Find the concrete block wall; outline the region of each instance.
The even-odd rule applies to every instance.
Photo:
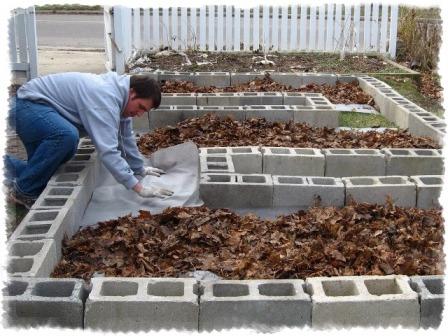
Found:
[[[443,175],[444,170],[443,157],[441,150],[433,149],[394,148],[386,148],[381,151],[385,154],[386,162],[386,175]]]
[[[372,95],[382,114],[401,128],[408,129],[412,135],[421,136],[426,136],[430,137],[441,145],[443,145],[443,138],[446,133],[446,122],[433,114],[428,112],[402,96],[390,87],[381,81],[372,77],[362,75],[358,77],[359,86],[367,93]]]
[[[307,208],[319,204],[322,206],[343,206],[345,199],[345,188],[340,178],[303,176],[283,176],[273,175],[273,207],[290,207]]]
[[[78,229],[78,225],[75,218],[78,218],[71,207],[63,207],[57,210],[30,210],[12,234],[9,240],[12,241],[16,240],[31,241],[46,239],[50,239],[54,240],[56,248],[59,251],[61,247],[62,240],[66,234],[70,238]]]
[[[444,275],[430,275],[428,276],[414,276],[410,277],[410,284],[413,290],[418,293],[420,302],[420,326],[423,328],[438,328],[441,324],[444,305]]]
[[[325,170],[325,176],[337,177],[352,176],[381,176],[386,175],[385,160],[385,156],[379,149],[322,149],[322,151],[325,156],[325,161],[326,165]]]
[[[201,174],[200,185],[200,196],[207,206],[214,208],[220,207],[243,208],[263,208],[272,206],[273,190],[272,176],[265,174],[210,174]]]
[[[444,182],[442,175],[421,175],[419,176],[410,176],[410,180],[416,184],[417,197],[417,201],[416,206],[419,208],[424,208],[424,209],[437,207],[437,208],[441,206],[439,198],[440,198]]]
[[[352,327],[356,326],[373,327],[401,326],[407,328],[419,328],[420,310],[418,296],[410,287],[408,276],[396,275],[390,276],[352,276],[307,278],[306,283],[313,302],[312,315],[312,327],[318,329],[334,327]]]
[[[298,176],[324,176],[325,170],[325,157],[319,149],[309,148],[298,148],[276,147],[261,147],[261,151],[263,155],[263,173],[268,174]]]
[[[70,328],[83,328],[84,302],[88,293],[83,281],[79,279],[62,279],[31,277],[15,278],[9,280],[3,290],[4,321],[7,327],[33,327],[46,326]]]
[[[157,109],[153,110],[149,113],[149,131],[159,128],[169,126],[174,126],[178,123],[184,120],[198,117],[198,107],[194,105],[179,105],[175,106],[162,106]]]
[[[387,195],[391,197],[394,204],[398,206],[409,207],[415,207],[417,196],[415,183],[409,181],[407,177],[403,176],[398,176],[368,177],[365,176],[361,177],[350,177],[342,178],[346,189],[346,205],[351,198],[357,202],[363,202],[381,204],[386,204],[387,200]]]
[[[196,279],[163,278],[116,278],[92,278],[92,290],[85,304],[85,313],[84,318],[85,328],[115,331],[141,331],[167,329],[198,330],[199,307]]]
[[[304,280],[221,280],[211,282],[201,282],[203,293],[200,298],[199,331],[209,331],[236,328],[250,328],[258,330],[273,330],[286,327],[302,327],[311,325],[311,299],[303,290]]]
[[[55,241],[51,239],[42,239],[40,240],[27,241],[23,240],[11,240],[7,242],[8,257],[9,255],[7,270],[8,276],[13,277],[49,277],[54,268],[61,258],[61,250],[56,249]]]
[[[258,174],[262,173],[263,169],[262,158],[262,154],[258,146],[239,146],[235,147],[204,147],[200,148],[200,155],[230,155],[232,159],[235,171],[241,174]]]
[[[233,163],[232,156],[225,154],[227,155],[200,155],[200,173],[235,173],[235,169]]]

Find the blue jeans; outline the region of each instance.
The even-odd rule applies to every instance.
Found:
[[[8,120],[10,127],[14,129],[23,143],[27,153],[28,161],[20,160],[13,156],[9,155],[5,155],[5,168],[6,180],[11,182],[16,191],[26,196],[34,198],[38,196],[43,190],[53,174],[61,164],[71,159],[76,152],[79,139],[79,133],[76,127],[70,122],[59,114],[55,109],[48,105],[14,97],[11,102]]]

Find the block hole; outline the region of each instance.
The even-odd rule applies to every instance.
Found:
[[[249,295],[249,289],[247,285],[239,284],[213,284],[213,295],[217,297],[232,297],[245,296]]]
[[[383,295],[394,294],[401,294],[402,292],[395,279],[374,279],[372,280],[365,280],[364,283],[367,289],[370,294],[379,296]]]
[[[339,280],[333,281],[329,280],[331,281],[324,281],[323,280],[322,285],[325,295],[330,296],[354,296],[359,295],[359,293],[354,282],[353,281],[345,280]]]
[[[138,284],[134,282],[128,281],[121,282],[113,281],[105,281],[107,282],[103,282],[100,293],[100,295],[107,296],[129,296],[136,295],[138,290]]]
[[[54,281],[49,282],[40,282],[36,284],[32,291],[32,295],[44,297],[70,297],[72,294],[75,286],[75,282],[68,282],[64,281],[62,282]]]
[[[422,281],[430,293],[436,295],[443,295],[444,293],[444,286],[443,279],[423,279]]]
[[[279,183],[288,184],[303,184],[303,178],[301,177],[280,177],[279,175],[278,180]]]
[[[6,287],[2,289],[2,292],[4,296],[18,296],[23,294],[26,290],[28,286],[28,282],[14,281],[9,282]]]
[[[147,293],[148,295],[157,296],[183,296],[184,294],[184,284],[181,282],[175,282],[163,281],[165,282],[150,283],[147,287]]]
[[[12,245],[10,249],[10,255],[13,256],[18,257],[31,256],[35,255],[41,251],[43,247],[44,243],[42,242],[20,242],[12,244]]]
[[[293,284],[289,283],[281,283],[277,284],[271,283],[267,283],[269,284],[264,284],[258,285],[258,287],[260,295],[269,296],[294,296],[296,293]]]

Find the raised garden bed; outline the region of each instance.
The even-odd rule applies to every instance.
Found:
[[[225,279],[284,279],[322,276],[399,274],[414,275],[443,274],[443,222],[440,210],[396,207],[390,203],[385,206],[360,203],[341,208],[329,207],[315,207],[286,216],[280,216],[273,220],[263,220],[254,215],[239,216],[226,209],[190,208],[169,208],[157,216],[143,210],[138,217],[128,216],[100,223],[97,228],[86,228],[74,235],[71,240],[64,241],[62,259],[53,272],[52,277],[74,277],[89,280],[94,273],[112,277],[178,277],[195,270],[208,270]]]
[[[440,148],[437,143],[427,137],[416,137],[402,130],[386,130],[382,132],[369,131],[365,132],[360,132],[344,130],[337,131],[329,128],[315,128],[303,123],[283,122],[267,122],[264,118],[237,121],[228,117],[222,119],[212,114],[208,114],[203,117],[188,119],[179,123],[174,127],[159,128],[150,133],[144,134],[138,139],[138,147],[143,154],[148,155],[157,150],[182,143],[188,141],[192,141],[200,147],[235,146],[254,146],[259,145],[275,147],[331,148]]]

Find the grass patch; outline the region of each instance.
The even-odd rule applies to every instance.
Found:
[[[433,113],[439,117],[443,117],[444,111],[443,107],[439,101],[425,96],[419,92],[418,85],[415,79],[411,78],[395,76],[383,75],[372,75],[375,77],[389,85],[403,96],[410,100],[421,107],[430,112]]]
[[[339,127],[364,128],[379,127],[396,128],[397,126],[393,123],[385,118],[384,116],[375,114],[371,114],[352,112],[341,112],[339,119]]]

